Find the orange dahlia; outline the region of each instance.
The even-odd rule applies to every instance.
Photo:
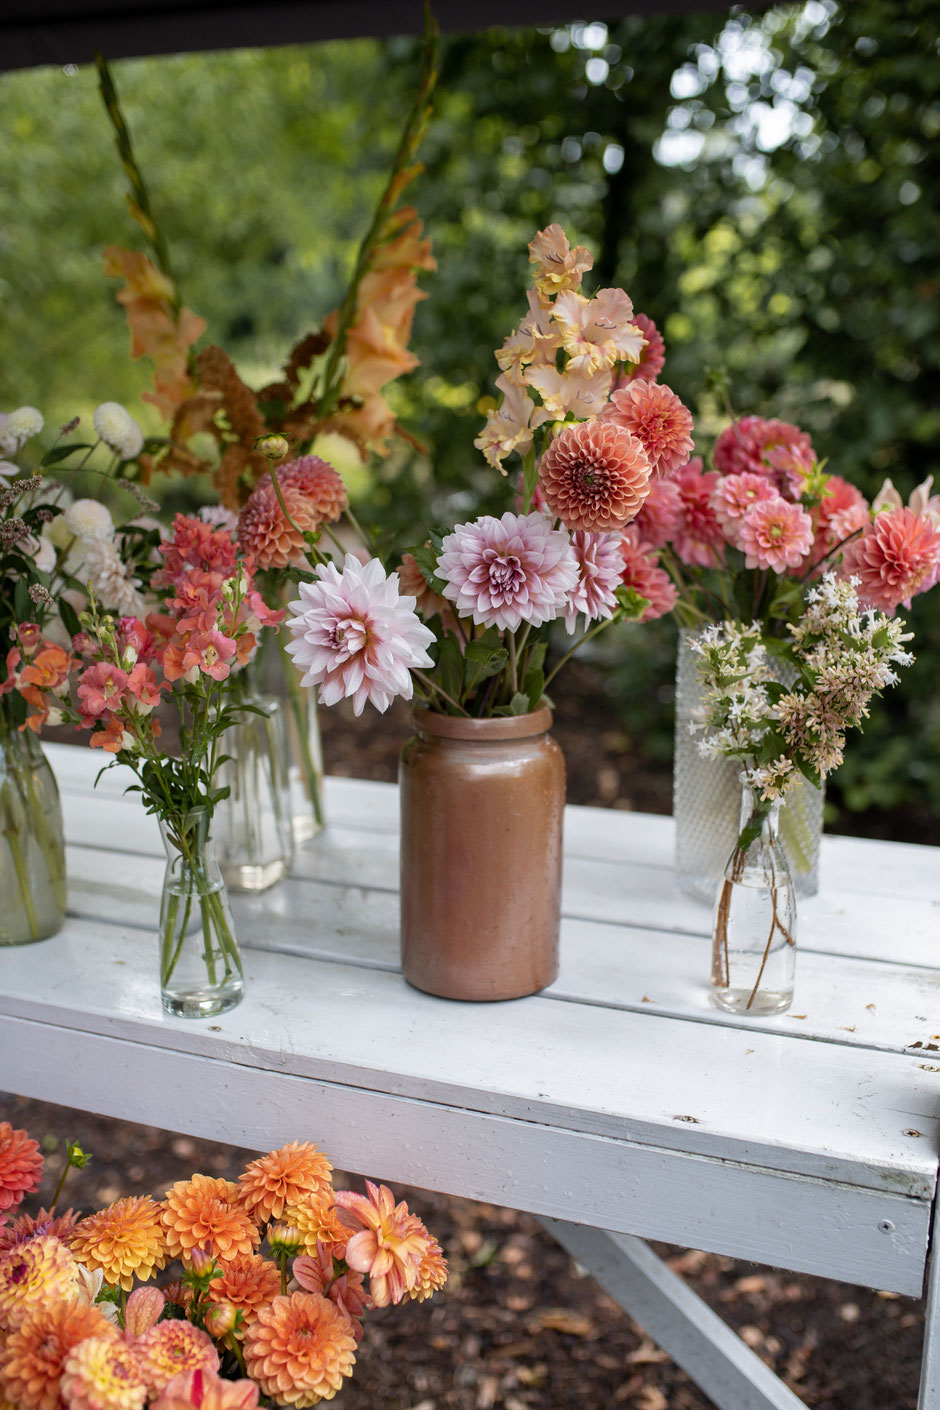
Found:
[[[443,1286],[447,1278],[447,1264],[439,1244],[430,1235],[418,1219],[417,1221],[428,1243],[419,1265],[417,1282],[410,1292],[410,1297],[415,1300],[424,1301]]]
[[[301,1233],[305,1253],[315,1254],[319,1245],[325,1245],[338,1257],[343,1257],[348,1236],[348,1230],[339,1217],[334,1205],[334,1195],[332,1190],[326,1195],[309,1195],[289,1205],[285,1211],[285,1219]]]
[[[270,1302],[281,1290],[280,1272],[276,1264],[256,1254],[234,1258],[222,1265],[222,1275],[211,1280],[208,1290],[208,1297],[213,1304],[230,1303],[243,1312],[243,1327],[253,1319],[260,1307]]]
[[[26,1130],[15,1130],[9,1122],[0,1122],[0,1212],[14,1208],[22,1201],[24,1195],[38,1189],[42,1175],[43,1161],[36,1141],[28,1137]]]
[[[123,1199],[81,1221],[69,1241],[69,1245],[76,1258],[88,1268],[102,1270],[106,1282],[112,1286],[120,1285],[126,1293],[132,1289],[135,1277],[143,1281],[149,1280],[155,1270],[164,1269],[167,1259],[167,1239],[161,1220],[162,1206],[146,1196],[134,1196]]]
[[[622,426],[599,420],[568,424],[548,446],[539,465],[539,482],[547,507],[570,530],[611,531],[623,526],[637,515],[649,491],[650,464],[642,443]]]
[[[216,1372],[219,1368],[219,1355],[212,1341],[205,1331],[184,1320],[161,1321],[148,1330],[133,1343],[133,1351],[150,1394],[159,1394],[173,1377],[182,1372],[200,1370]]]
[[[281,1404],[302,1408],[317,1405],[321,1399],[331,1399],[340,1388],[344,1376],[350,1375],[355,1362],[355,1340],[349,1321],[331,1302],[317,1293],[296,1292],[288,1296],[279,1296],[260,1312],[248,1331],[244,1347],[246,1370],[264,1394]]]
[[[166,1194],[162,1217],[170,1257],[179,1257],[187,1264],[193,1250],[202,1250],[222,1262],[253,1253],[260,1245],[260,1236],[253,1222],[239,1202],[239,1187],[233,1182],[196,1173],[189,1181],[177,1182]]]
[[[420,1220],[409,1214],[406,1202],[395,1204],[393,1193],[385,1186],[377,1187],[367,1180],[368,1197],[348,1191],[337,1192],[335,1199],[350,1226],[358,1229],[348,1240],[345,1257],[349,1267],[360,1273],[369,1275],[371,1295],[376,1308],[396,1303],[418,1286],[422,1260],[433,1242]]]
[[[301,1143],[294,1141],[249,1163],[239,1180],[240,1203],[257,1223],[263,1223],[270,1219],[280,1219],[286,1206],[295,1203],[305,1195],[328,1193],[331,1189],[332,1164],[309,1142]]]
[[[66,1359],[61,1384],[62,1399],[70,1410],[143,1410],[147,1395],[147,1388],[133,1351],[119,1339],[112,1337],[88,1337],[74,1347]]]
[[[287,463],[263,478],[253,490],[240,515],[237,532],[240,548],[255,569],[283,568],[289,565],[303,566],[305,562],[303,533],[316,530],[320,524],[336,521],[348,505],[348,497],[343,480],[333,467],[316,455],[306,455]],[[274,473],[292,524],[285,515],[272,481]]]
[[[76,1261],[65,1245],[53,1236],[40,1236],[13,1247],[0,1257],[0,1328],[8,1329],[17,1326],[29,1315],[49,1301],[71,1302],[78,1298],[78,1269]]]
[[[67,1303],[49,1300],[0,1342],[0,1395],[18,1410],[60,1410],[62,1403],[59,1387],[66,1359],[74,1348],[88,1337],[118,1337],[118,1332],[96,1307],[77,1302]]]
[[[646,453],[653,475],[670,474],[688,464],[693,448],[692,432],[693,422],[691,414],[674,392],[666,385],[640,379],[636,379],[624,388],[613,392],[599,419],[601,423],[619,425],[639,439]]]

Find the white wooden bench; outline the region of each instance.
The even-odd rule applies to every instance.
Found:
[[[530,1211],[589,1269],[723,1410],[793,1410],[802,1403],[644,1245],[652,1238],[915,1296],[923,1293],[937,1186],[940,1101],[940,852],[930,848],[837,838],[823,840],[822,894],[801,906],[797,997],[791,1013],[757,1020],[721,1015],[706,999],[709,915],[675,888],[671,819],[581,808],[567,810],[562,973],[550,991],[521,1001],[476,1006],[435,999],[408,988],[399,974],[397,922],[397,793],[393,786],[335,779],[327,784],[328,831],[303,849],[290,881],[260,897],[235,898],[235,913],[246,962],[246,998],[234,1011],[211,1021],[174,1020],[160,1009],[154,932],[164,864],[156,827],[114,770],[91,788],[101,755],[60,745],[49,750],[61,785],[68,832],[71,914],[61,934],[46,943],[0,951],[0,1089],[262,1151],[294,1138],[315,1139],[341,1168]],[[920,1410],[940,1410],[940,1251],[933,1257]]]

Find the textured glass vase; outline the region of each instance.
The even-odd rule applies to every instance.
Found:
[[[676,831],[676,863],[680,887],[694,897],[710,905],[739,830],[740,764],[730,759],[702,757],[697,744],[701,736],[690,732],[693,710],[702,701],[695,656],[689,645],[691,632],[679,632],[675,705],[674,777],[673,806]],[[819,853],[825,793],[803,780],[787,799],[780,812],[779,833],[797,895],[805,897],[816,894],[819,882]]]
[[[246,690],[244,697],[245,708],[241,720],[224,732],[222,750],[229,757],[216,774],[218,785],[230,787],[229,795],[216,806],[213,826],[217,858],[225,882],[232,891],[262,891],[282,880],[293,862],[294,844],[288,780],[287,742],[283,704],[276,696]]]
[[[796,898],[787,860],[778,836],[779,802],[761,807],[754,792],[746,786],[741,788],[739,840],[733,848],[718,887],[714,919],[711,982],[711,998],[716,1006],[728,1012],[763,1015],[785,1011],[792,1003],[796,952]]]
[[[213,851],[207,810],[199,807],[180,817],[160,821],[160,828],[167,856],[160,915],[160,977],[163,1008],[177,1016],[195,1018],[214,1016],[234,1007],[243,997],[243,973],[235,929],[225,884]]]
[[[62,927],[66,905],[65,852],[62,817],[56,781],[34,732],[17,729],[0,711],[0,946],[25,944],[51,937]]]

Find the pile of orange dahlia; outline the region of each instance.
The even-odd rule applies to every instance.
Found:
[[[241,1410],[267,1405],[304,1408],[332,1398],[353,1370],[364,1314],[371,1308],[429,1296],[444,1284],[448,1272],[440,1247],[420,1220],[386,1188],[368,1183],[366,1195],[332,1189],[332,1165],[312,1143],[294,1141],[249,1163],[237,1182],[198,1174],[174,1184],[160,1200],[133,1195],[83,1218],[45,1208],[33,1216],[18,1209],[24,1197],[40,1188],[43,1162],[36,1142],[4,1121],[0,1125],[0,1406],[28,1410]]]

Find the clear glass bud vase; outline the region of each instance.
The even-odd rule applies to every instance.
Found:
[[[278,655],[286,697],[285,701],[290,812],[295,844],[299,845],[317,835],[325,825],[323,797],[323,761],[316,695],[314,689],[299,686],[300,674],[284,648],[284,641],[278,636]]]
[[[729,1012],[761,1015],[782,1012],[790,1006],[793,995],[796,949],[796,898],[788,863],[778,836],[780,802],[762,804],[752,789],[742,784],[739,839],[732,852],[719,885],[714,918],[711,984],[711,999],[717,1007]]]
[[[25,944],[51,937],[62,927],[66,905],[65,852],[62,817],[56,781],[35,734],[28,730],[19,731],[0,711],[0,899],[0,947]]]
[[[288,873],[294,858],[294,836],[291,816],[284,709],[278,697],[248,689],[243,698],[246,707],[241,721],[226,730],[221,746],[228,758],[215,775],[219,786],[228,786],[231,793],[216,806],[214,825],[217,856],[224,880],[231,891],[262,891],[276,884]]]
[[[197,808],[182,816],[161,821],[160,826],[167,857],[160,913],[160,973],[163,1008],[177,1016],[196,1018],[214,1016],[234,1007],[243,997],[243,970],[226,887],[213,851],[207,809]]]

